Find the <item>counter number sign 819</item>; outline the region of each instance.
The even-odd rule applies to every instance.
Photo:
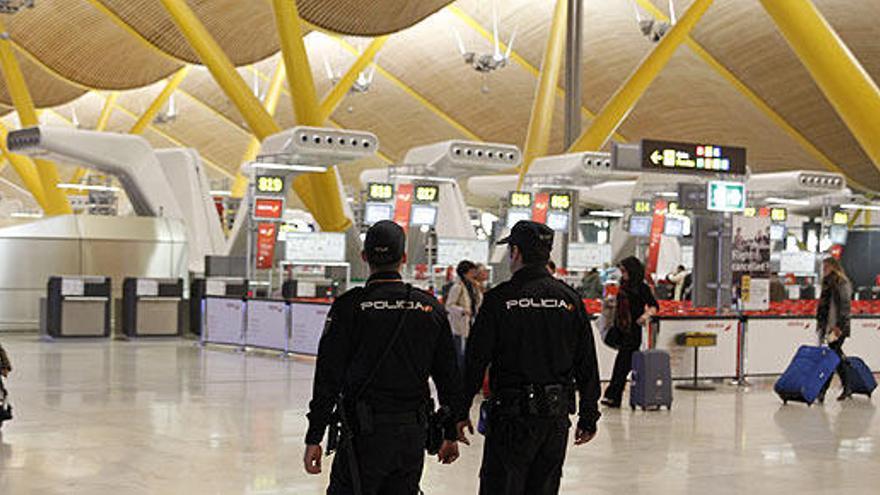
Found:
[[[280,194],[284,192],[284,178],[280,176],[270,175],[266,175],[262,176],[258,176],[256,186],[257,192],[261,193]]]

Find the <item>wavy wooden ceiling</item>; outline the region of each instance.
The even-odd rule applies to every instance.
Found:
[[[362,2],[350,0],[299,0],[300,12],[313,24],[343,33],[372,34],[403,30],[392,35],[380,53],[374,84],[367,94],[348,94],[328,124],[368,130],[380,136],[382,156],[341,168],[345,183],[355,187],[360,170],[400,160],[410,147],[446,139],[477,139],[523,144],[552,7],[551,0],[499,0],[501,38],[506,41],[517,28],[516,59],[505,68],[484,77],[462,62],[452,29],[460,32],[467,49],[490,54],[492,44],[474,28],[476,24],[491,32],[491,12],[487,0],[460,0],[453,5],[460,11],[442,9],[445,0]],[[36,8],[5,19],[36,103],[69,120],[74,108],[83,127],[93,127],[104,101],[102,94],[87,93],[85,88],[110,89],[142,88],[123,92],[107,130],[125,132],[165,82],[163,77],[196,58],[156,0],[38,0]],[[755,0],[717,0],[691,36],[812,143],[861,183],[880,190],[880,174],[858,145]],[[823,164],[689,49],[683,45],[618,131],[627,140],[654,137],[747,145],[754,170],[823,169]],[[152,125],[144,135],[156,146],[189,146],[198,149],[207,160],[215,178],[233,175],[250,138],[242,118],[203,68],[196,67],[175,95],[180,116],[173,122]],[[621,0],[589,0],[586,4],[583,64],[583,125],[589,125],[591,112],[597,112],[653,46],[637,31],[631,2]],[[277,62],[277,43],[270,1],[190,0],[191,5],[237,65],[244,79],[264,91]],[[880,48],[873,23],[880,15],[880,4],[874,0],[814,0],[871,76],[880,81]],[[341,41],[317,33],[306,38],[319,97],[333,86],[324,67],[324,59],[338,77],[355,59],[350,46],[364,47],[369,39],[348,37]],[[562,90],[557,94],[551,152],[562,152]],[[284,92],[276,116],[282,128],[294,125],[289,93]],[[9,98],[0,83],[0,111],[6,112]],[[665,12],[666,0],[653,0],[659,9]],[[690,1],[678,0],[680,14]]]

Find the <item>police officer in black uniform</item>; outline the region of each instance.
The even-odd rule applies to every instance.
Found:
[[[574,289],[551,276],[546,268],[553,242],[553,231],[545,225],[529,221],[520,221],[512,228],[510,236],[498,242],[509,245],[508,256],[513,278],[488,292],[471,332],[466,353],[465,401],[469,406],[479,390],[488,365],[491,395],[481,406],[480,430],[486,434],[480,480],[480,495],[541,495],[558,493],[570,427],[569,414],[575,413],[576,391],[580,399],[575,446],[589,442],[596,434],[600,388],[594,341],[589,319],[582,301]],[[459,440],[468,443],[464,430],[474,431],[470,421],[459,422]]]
[[[345,411],[343,420],[354,436],[350,443],[342,442],[333,463],[328,494],[380,495],[414,495],[418,493],[425,458],[426,428],[430,397],[428,378],[433,378],[441,404],[450,410],[437,460],[444,463],[454,462],[458,457],[456,422],[467,416],[461,407],[462,388],[451,331],[445,309],[433,296],[403,283],[398,269],[405,261],[405,235],[401,227],[391,221],[381,221],[371,227],[366,236],[362,257],[370,266],[371,274],[364,288],[352,289],[336,300],[331,308],[319,347],[304,458],[305,470],[311,474],[321,473],[322,439],[328,426],[334,421],[334,411]]]

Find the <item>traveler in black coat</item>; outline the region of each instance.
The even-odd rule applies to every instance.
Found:
[[[621,331],[621,339],[610,383],[605,391],[602,405],[613,408],[620,408],[625,385],[632,366],[632,354],[640,349],[642,341],[642,326],[657,312],[658,304],[650,288],[645,282],[645,273],[643,264],[635,257],[628,257],[621,261],[618,266],[621,272],[621,284],[617,299],[615,326]]]
[[[823,274],[822,287],[819,305],[817,311],[817,328],[821,340],[828,342],[829,347],[840,356],[841,362],[837,369],[842,385],[843,391],[837,400],[844,400],[849,398],[852,394],[847,385],[845,356],[842,349],[843,344],[850,335],[850,314],[852,291],[848,277],[837,259],[833,258],[826,258],[823,262]],[[830,383],[830,377],[819,396],[820,402],[824,401],[825,394]]]

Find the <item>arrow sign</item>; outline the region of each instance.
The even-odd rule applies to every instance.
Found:
[[[659,165],[663,158],[663,156],[658,150],[654,150],[650,156],[650,159],[654,165]]]

